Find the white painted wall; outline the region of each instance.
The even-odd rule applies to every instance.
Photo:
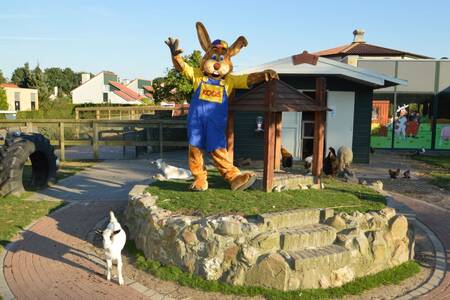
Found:
[[[104,73],[100,73],[88,81],[84,84],[78,87],[72,91],[72,100],[73,104],[94,103],[103,103],[103,92],[105,91],[104,82]]]
[[[327,95],[327,106],[334,111],[327,112],[326,127],[326,150],[331,146],[337,151],[339,147],[344,145],[352,149],[353,131],[354,108],[355,104],[355,92],[329,91]]]

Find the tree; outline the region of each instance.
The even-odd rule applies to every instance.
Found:
[[[32,72],[32,80],[33,86],[30,87],[33,88],[37,88],[38,90],[38,98],[40,105],[44,104],[44,103],[49,101],[49,98],[51,93],[45,81],[45,75],[44,73],[40,68],[38,64]]]
[[[0,110],[8,110],[9,108],[9,107],[8,103],[5,89],[2,87],[0,87]]]
[[[29,67],[29,62],[25,63],[23,67],[16,68],[13,73],[11,79],[11,81],[20,87],[25,88],[32,88],[36,87],[36,84],[33,79],[33,75],[32,72]]]
[[[173,67],[167,71],[167,76],[154,79],[152,85],[154,89],[154,98],[156,102],[167,101],[174,101],[180,103],[190,99],[192,95],[193,90],[192,83]],[[196,50],[190,54],[184,57],[186,63],[193,67],[199,67],[202,57],[200,51]]]
[[[6,79],[4,76],[2,71],[0,69],[0,84],[5,83],[6,83],[7,80]]]

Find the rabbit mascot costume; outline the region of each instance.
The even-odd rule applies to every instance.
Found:
[[[210,154],[218,171],[230,185],[232,190],[244,190],[251,186],[256,180],[256,175],[250,172],[241,172],[228,157],[225,133],[227,124],[228,106],[228,99],[234,89],[247,89],[252,85],[273,78],[278,78],[276,72],[271,70],[243,75],[235,75],[231,74],[233,68],[231,57],[237,54],[243,47],[247,46],[247,40],[241,35],[230,47],[225,41],[217,39],[211,42],[205,27],[198,21],[196,25],[199,42],[205,53],[201,62],[200,68],[193,68],[185,62],[181,54],[183,50],[178,47],[178,39],[169,38],[166,42],[170,49],[174,66],[179,71],[192,82],[194,92],[190,105],[188,119],[189,163],[189,167],[195,179],[190,189],[194,191],[204,191],[208,189],[207,174],[204,164],[203,155],[204,151]]]

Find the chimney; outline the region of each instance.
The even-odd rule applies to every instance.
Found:
[[[89,80],[91,79],[91,77],[90,73],[82,73],[81,76],[81,84],[83,84]]]
[[[364,38],[365,31],[362,29],[355,29],[353,32],[354,37],[353,42],[354,43],[365,43]]]

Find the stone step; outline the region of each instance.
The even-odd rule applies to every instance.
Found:
[[[297,227],[309,225],[316,224],[330,216],[333,215],[333,209],[306,208],[308,209],[297,209],[279,212],[267,213],[259,215],[258,219],[266,226],[271,229],[277,229],[291,227]]]
[[[300,250],[308,248],[314,248],[327,246],[333,244],[336,238],[336,229],[330,226],[321,224],[315,224],[299,227],[294,227],[282,229],[280,231],[280,241],[281,249],[287,251],[296,250]]]
[[[292,265],[295,270],[324,269],[331,270],[340,268],[346,265],[350,262],[351,254],[349,250],[341,246],[332,244],[324,247],[308,249],[293,251],[286,251],[292,261]]]

